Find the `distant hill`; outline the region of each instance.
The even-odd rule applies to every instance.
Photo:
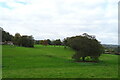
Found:
[[[118,48],[118,45],[106,44],[101,44],[106,48]]]

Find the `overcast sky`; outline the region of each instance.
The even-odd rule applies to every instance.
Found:
[[[0,25],[4,30],[9,32],[13,35],[18,32],[19,33],[22,35],[33,35],[34,39],[48,39],[48,38],[52,40],[53,39],[62,39],[66,37],[72,37],[70,36],[80,35],[84,33],[87,33],[91,35],[95,35],[98,40],[103,44],[117,44],[118,42],[118,1],[120,0],[0,0]]]

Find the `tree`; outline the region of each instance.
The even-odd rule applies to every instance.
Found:
[[[16,33],[13,39],[13,43],[18,46],[21,46],[21,35],[18,33]]]
[[[61,45],[62,43],[60,39],[57,39],[51,42],[53,43],[51,44],[56,45]]]
[[[48,45],[48,41],[46,40],[42,40],[41,39],[40,44],[43,45],[47,46]]]
[[[63,43],[65,49],[68,45],[68,39],[70,38],[66,37],[68,38],[64,38]]]
[[[60,39],[57,39],[55,42],[56,45],[61,45],[62,43]]]
[[[40,44],[40,40],[35,40],[35,44]]]
[[[25,35],[21,37],[21,45],[25,47],[34,47],[34,40],[32,36],[27,36]]]
[[[0,31],[2,32],[2,42],[11,41],[12,41],[13,37],[12,35],[5,31],[1,28],[0,27]]]
[[[50,39],[47,39],[48,46],[49,45],[51,45],[52,44]]]
[[[72,37],[67,40],[67,43],[69,47],[76,51],[76,52],[73,56],[72,58],[76,60],[77,61],[81,60],[80,59],[81,57],[84,62],[86,60],[84,59],[88,56],[93,60],[97,61],[99,57],[103,51],[102,44],[101,46],[100,42],[97,41],[94,36],[91,36],[87,34],[82,34],[84,35],[76,36]]]

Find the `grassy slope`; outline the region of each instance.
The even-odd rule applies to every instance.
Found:
[[[72,62],[71,57],[74,53],[75,52],[69,49],[64,49],[63,47],[59,47],[47,46],[49,47],[40,46],[36,45],[35,48],[14,47],[4,45],[3,48],[3,78],[95,78],[115,78],[117,77],[118,69],[117,60],[118,62],[118,56],[114,55],[109,55],[105,54],[100,57],[101,62],[99,63],[76,63]]]

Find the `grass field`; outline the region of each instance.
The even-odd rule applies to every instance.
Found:
[[[30,48],[20,47],[10,46],[4,45],[3,48],[3,54],[2,52],[3,58],[3,78],[117,78],[118,76],[118,57],[117,55],[103,54],[100,58],[101,61],[98,63],[75,63],[71,58],[71,57],[74,53],[75,52],[70,49],[64,49],[64,47],[62,46],[55,46],[57,47],[51,46],[47,46],[47,47],[39,45],[35,45],[35,48]]]

